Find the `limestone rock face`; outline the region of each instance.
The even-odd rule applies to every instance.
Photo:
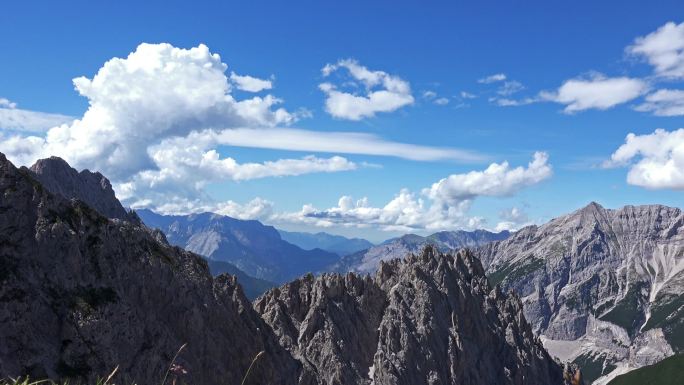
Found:
[[[658,205],[628,206],[613,211],[593,203],[584,208],[543,225],[524,228],[505,240],[488,244],[474,251],[482,261],[492,282],[500,284],[506,290],[512,289],[522,297],[525,314],[534,331],[542,336],[549,351],[560,358],[594,368],[584,373],[590,381],[606,375],[615,369],[621,371],[654,363],[674,353],[684,351],[684,216],[680,209]]]
[[[92,382],[97,376],[105,376],[119,366],[118,382],[133,380],[141,384],[159,384],[180,346],[188,343],[176,361],[187,370],[184,380],[189,383],[214,384],[239,383],[256,354],[262,350],[266,352],[248,382],[253,383],[295,384],[301,366],[282,348],[268,326],[255,311],[232,276],[211,277],[206,262],[199,256],[168,245],[161,234],[134,222],[108,219],[79,200],[67,200],[45,188],[27,169],[18,170],[0,153],[0,342],[0,377],[29,375],[33,378],[68,378]]]
[[[327,274],[316,278],[308,276],[268,292],[255,302],[255,308],[272,328],[280,341],[306,368],[301,376],[309,376],[322,384],[557,384],[570,383],[573,373],[567,372],[548,355],[524,318],[522,305],[517,298],[491,289],[480,262],[467,251],[448,256],[429,246],[419,254],[381,264],[374,278],[349,273],[345,275]]]

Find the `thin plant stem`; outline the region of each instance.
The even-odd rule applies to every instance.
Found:
[[[114,369],[109,375],[103,383],[102,385],[107,385],[108,383],[114,376],[118,370],[119,368],[118,364]]]
[[[241,385],[244,385],[250,373],[252,368],[258,359],[264,354],[265,354],[265,351],[262,350],[257,354],[251,363],[241,383]]]
[[[166,372],[162,382],[161,385],[165,385],[167,379],[172,366],[175,362],[178,356],[181,352],[187,345],[187,343],[184,343],[179,349],[176,353],[174,357],[170,363],[168,368]]]

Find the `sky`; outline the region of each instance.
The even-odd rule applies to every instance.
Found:
[[[404,233],[427,234],[442,230],[483,228],[496,231],[543,223],[595,201],[608,208],[653,203],[682,207],[684,170],[684,3],[675,1],[527,2],[485,1],[481,2],[323,1],[269,2],[183,1],[116,2],[28,1],[3,3],[0,20],[0,150],[17,165],[29,165],[41,157],[60,156],[78,169],[99,170],[111,180],[118,196],[126,206],[176,214],[210,211],[242,219],[254,219],[288,230],[333,233],[379,241]]]

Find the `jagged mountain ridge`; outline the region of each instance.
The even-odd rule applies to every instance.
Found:
[[[426,245],[433,245],[441,251],[446,252],[463,248],[474,248],[493,241],[505,239],[511,234],[507,231],[495,233],[484,230],[467,231],[460,230],[456,231],[444,231],[435,233],[425,237],[414,234],[407,234],[400,237],[387,240],[381,244],[344,257],[337,264],[333,266],[332,270],[340,272],[351,271],[361,273],[375,273],[381,261],[386,261],[398,258],[402,258],[408,254],[420,252]]]
[[[184,215],[160,215],[148,210],[137,210],[138,214],[145,224],[151,227],[158,228],[165,233],[170,243],[217,261],[229,262],[250,276],[278,283],[283,283],[309,272],[317,273],[325,270],[340,259],[337,255],[320,249],[304,250],[283,240],[275,227],[265,225],[255,220],[242,220],[211,213]]]
[[[312,233],[283,231],[285,230],[278,230],[282,239],[299,247],[305,250],[312,250],[316,248],[334,253],[340,256],[348,255],[375,246],[367,240],[359,238],[348,238],[343,236],[330,234],[324,232]]]
[[[255,308],[272,327],[281,344],[304,364],[304,374],[319,373],[322,383],[361,384],[551,384],[571,383],[572,377],[550,358],[524,319],[522,305],[516,297],[506,296],[499,289],[491,290],[481,265],[468,251],[446,256],[429,245],[422,252],[381,264],[375,276],[350,274],[327,274],[317,277],[309,275],[268,292],[255,302]]]
[[[607,210],[594,202],[586,207],[568,215],[557,218],[541,226],[533,226],[522,229],[506,240],[489,244],[476,250],[476,254],[483,262],[493,283],[499,283],[506,289],[514,289],[523,299],[526,316],[536,332],[544,336],[546,348],[553,354],[597,368],[592,375],[584,371],[590,379],[654,363],[684,348],[684,217],[680,209],[658,205],[642,206],[627,206],[617,210]],[[607,375],[598,384],[610,380]]]
[[[0,154],[0,267],[0,339],[5,342],[0,348],[0,377],[28,375],[32,377],[89,381],[119,365],[116,382],[158,383],[181,343],[189,342],[177,360],[188,372],[183,382],[209,384],[238,383],[256,353],[263,350],[265,354],[245,383],[299,384],[303,385],[328,383],[329,372],[310,370],[317,367],[281,346],[282,334],[276,334],[246,299],[234,277],[223,275],[213,279],[203,258],[168,244],[163,234],[134,221],[107,218],[77,199],[67,200],[46,190],[26,169],[18,170]],[[343,366],[360,368],[367,364],[368,354],[356,356],[337,356],[346,346],[332,334],[318,332],[318,327],[344,332],[346,325],[340,314],[356,325],[365,324],[369,334],[377,334],[375,315],[382,314],[378,354],[373,354],[373,384],[434,383],[434,376],[443,376],[447,363],[433,346],[423,345],[423,336],[435,336],[431,341],[441,341],[454,330],[474,328],[483,332],[475,342],[455,341],[462,354],[449,356],[451,367],[447,384],[471,383],[480,372],[490,384],[503,375],[507,383],[566,383],[570,381],[531,335],[517,300],[490,289],[478,261],[467,255],[459,259],[437,254],[433,251],[384,265],[373,283],[370,277],[347,276],[352,280],[369,282],[369,291],[383,296],[385,305],[376,308],[370,296],[364,313],[342,313],[335,300],[337,289],[323,291],[334,300],[325,302],[333,307],[305,310],[311,298],[304,290],[295,290],[270,310],[286,318],[302,317],[291,304],[303,303],[299,309],[315,315],[304,323],[317,342],[309,345],[308,357],[329,355],[328,346]],[[402,357],[416,357],[424,365],[413,369]],[[397,344],[393,335],[413,335],[408,344]],[[471,364],[472,359],[486,358],[486,370]],[[508,352],[508,360],[500,361],[497,346]],[[484,341],[499,341],[480,355]],[[368,341],[355,335],[357,346],[369,346]],[[362,288],[350,299],[363,302]],[[458,317],[448,311],[467,307]],[[433,313],[433,302],[439,305]]]
[[[211,384],[239,383],[255,355],[265,349],[267,357],[249,383],[295,384],[301,366],[277,342],[276,338],[245,297],[234,277],[224,275],[212,279],[205,261],[201,257],[168,244],[160,232],[151,230],[136,222],[108,219],[78,199],[67,200],[50,192],[26,169],[17,169],[0,153],[0,320],[0,377],[65,378],[91,382],[119,367],[117,379],[130,379],[143,384],[159,383],[174,355],[182,344],[189,343],[177,360],[188,370],[185,380],[191,383]]]

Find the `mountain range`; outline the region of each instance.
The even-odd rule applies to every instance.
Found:
[[[443,252],[482,245],[492,241],[504,239],[509,236],[510,232],[493,233],[483,230],[469,231],[444,231],[425,237],[411,234],[389,240],[377,246],[364,239],[343,237],[320,232],[315,234],[278,230],[254,220],[242,220],[211,213],[184,215],[161,215],[145,209],[135,212],[147,226],[160,229],[171,243],[206,257],[213,272],[226,272],[238,275],[249,298],[254,298],[276,283],[283,283],[310,272],[315,274],[332,271],[341,272],[374,273],[380,261],[403,257],[409,253],[418,253],[427,245],[433,245]]]
[[[195,373],[189,376],[200,383],[217,383],[219,377],[238,380],[254,356],[263,350],[269,358],[254,381],[281,383],[463,383],[478,378],[487,383],[523,383],[522,378],[536,378],[545,383],[577,383],[580,375],[571,366],[561,367],[551,356],[580,367],[585,383],[605,384],[636,368],[652,365],[684,351],[684,214],[680,209],[657,205],[627,206],[613,211],[593,203],[573,213],[514,232],[439,232],[426,237],[409,234],[345,256],[330,252],[341,244],[367,246],[364,241],[319,234],[282,233],[257,221],[244,221],[208,213],[184,216],[162,216],[146,210],[131,213],[119,203],[108,180],[99,173],[75,170],[58,157],[41,160],[31,167],[18,169],[0,155],[0,266],[0,322],[5,349],[0,351],[0,375],[91,379],[119,364],[129,377],[152,381],[183,343],[190,342],[180,361]],[[240,268],[275,279],[278,283],[251,276]],[[324,246],[307,250],[283,240],[283,236],[305,247]],[[237,363],[230,369],[219,363],[228,361]],[[229,348],[219,341],[232,341]],[[213,359],[205,363],[209,351]]]
[[[163,232],[149,228],[135,218],[110,218],[78,197],[86,192],[45,187],[28,168],[17,169],[0,153],[0,314],[0,378],[23,376],[90,383],[116,369],[113,382],[164,383],[172,367],[171,382],[215,385],[228,383],[313,385],[335,383],[384,384],[581,384],[581,374],[571,366],[563,366],[550,357],[524,317],[521,300],[490,286],[482,264],[468,251],[444,255],[432,246],[404,259],[380,264],[375,277],[353,274],[306,275],[267,293],[251,304],[234,275],[211,276],[205,258],[169,244]],[[226,218],[214,218],[221,225]]]
[[[316,273],[326,271],[329,266],[337,262],[339,258],[337,254],[319,249],[305,250],[283,240],[275,227],[265,225],[255,220],[242,220],[211,213],[184,215],[160,215],[148,210],[138,210],[137,213],[146,225],[162,230],[171,244],[177,245],[215,261],[229,262],[250,276],[277,283],[283,283],[309,272]]]

